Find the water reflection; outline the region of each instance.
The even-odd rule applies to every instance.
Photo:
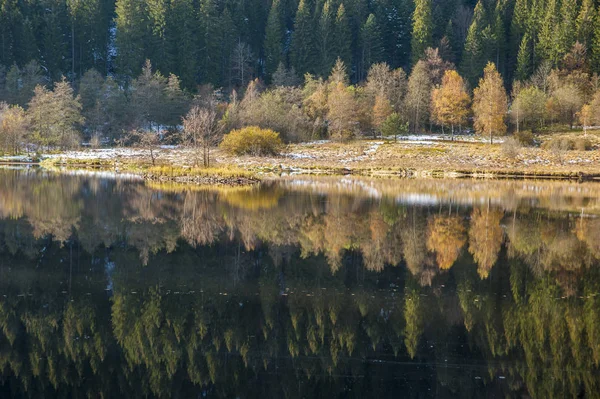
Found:
[[[416,180],[396,182],[382,180],[292,179],[255,188],[181,190],[169,187],[151,188],[141,182],[2,170],[0,186],[0,396],[39,396],[274,397],[341,397],[516,396],[548,397],[597,396],[600,391],[600,272],[600,184]]]

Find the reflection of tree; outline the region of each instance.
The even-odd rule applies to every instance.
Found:
[[[460,253],[466,242],[466,234],[462,219],[460,216],[449,216],[437,215],[429,219],[428,224],[428,231],[427,248],[436,254],[437,265],[441,269],[450,269],[456,261]]]
[[[478,273],[483,278],[487,278],[491,269],[496,263],[503,239],[503,232],[500,223],[503,216],[503,212],[496,210],[490,210],[489,203],[485,211],[480,208],[475,208],[471,215],[471,222],[469,232],[469,251],[473,256],[478,266]]]

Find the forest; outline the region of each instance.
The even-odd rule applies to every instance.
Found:
[[[344,140],[367,135],[393,135],[434,130],[462,132],[471,128],[491,138],[513,131],[521,143],[531,143],[531,131],[600,125],[600,9],[594,0],[452,0],[304,1],[280,0],[272,1],[152,0],[35,1],[1,0],[0,17],[0,125],[3,151],[20,152],[26,142],[41,148],[75,146],[83,141],[97,144],[152,142],[141,133],[158,131],[160,141],[205,145],[233,129],[250,126],[273,129],[287,142],[324,138]],[[219,127],[199,136],[181,128],[184,116],[199,115],[198,110],[209,109]]]

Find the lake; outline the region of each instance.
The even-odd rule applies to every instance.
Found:
[[[245,188],[155,186],[133,178],[0,169],[0,397],[236,397],[245,398],[378,397],[596,397],[600,388],[600,183],[503,180],[400,180],[291,176]]]

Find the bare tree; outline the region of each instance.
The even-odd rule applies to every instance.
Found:
[[[203,164],[206,168],[210,166],[210,151],[211,147],[216,146],[221,138],[222,126],[219,121],[218,115],[214,107],[205,108],[198,106],[194,106],[183,119],[184,139],[185,143],[194,149],[196,165],[198,162],[200,153],[202,153]]]
[[[253,54],[249,45],[243,42],[239,41],[236,45],[233,51],[232,58],[232,68],[238,80],[241,87],[245,87],[247,81],[251,78],[252,72],[252,63],[254,58]]]

